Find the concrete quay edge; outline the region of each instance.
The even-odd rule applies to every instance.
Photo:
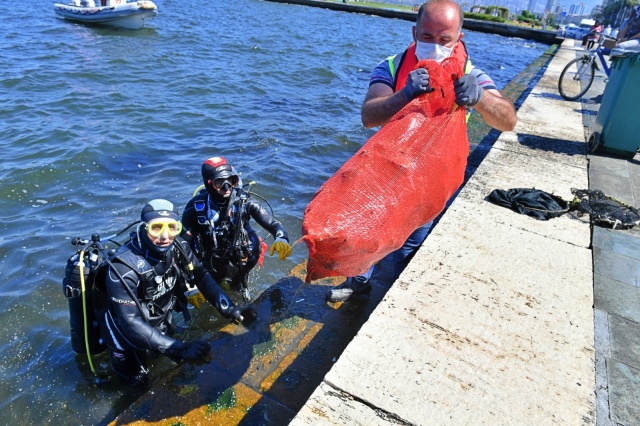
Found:
[[[564,101],[558,94],[557,82],[564,65],[575,57],[572,40],[566,40],[518,111],[519,122],[514,132],[502,134],[405,271],[389,291],[290,424],[295,425],[342,424],[596,424],[596,405],[593,268],[590,225],[586,219],[568,215],[541,222],[487,202],[484,198],[494,189],[533,187],[561,196],[565,200],[573,199],[570,189],[589,187],[584,125],[580,103]]]

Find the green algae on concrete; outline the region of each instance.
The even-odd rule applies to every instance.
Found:
[[[275,350],[275,346],[276,344],[275,340],[271,339],[267,341],[259,344],[258,344],[253,347],[253,356],[256,357],[262,357],[267,355]]]
[[[197,390],[197,386],[196,385],[188,384],[190,385],[186,385],[182,386],[178,392],[178,395],[183,396],[187,396]]]
[[[230,387],[222,392],[216,400],[207,405],[207,416],[214,412],[217,412],[221,410],[228,410],[235,407],[237,401],[235,392],[233,387]]]

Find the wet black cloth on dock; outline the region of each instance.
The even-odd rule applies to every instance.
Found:
[[[569,211],[568,203],[562,199],[562,198],[534,188],[515,188],[507,190],[494,189],[488,197],[488,200],[495,204],[509,208],[521,214],[525,214],[540,220],[547,220],[551,218],[557,217]]]

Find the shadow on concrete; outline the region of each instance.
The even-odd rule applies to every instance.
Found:
[[[580,100],[570,101],[566,101],[559,93],[553,92],[542,92],[540,93],[536,93],[534,96],[537,98],[542,99],[555,100],[569,102],[574,102],[578,107],[580,104]],[[579,108],[575,110],[579,112]]]
[[[602,100],[603,94],[600,94],[596,96],[589,99],[591,101],[596,103],[601,104]],[[596,116],[597,115],[597,111],[588,111],[591,112],[595,112]]]
[[[329,287],[338,283],[341,279],[321,280],[319,284],[306,285],[301,279],[307,271],[300,269],[291,276],[282,279],[263,293],[253,304],[258,311],[258,320],[247,326],[228,324],[210,338],[212,359],[206,364],[181,364],[152,386],[152,390],[141,397],[111,424],[125,424],[142,420],[152,422],[171,419],[176,419],[185,424],[205,421],[212,424],[287,424],[301,408],[386,293],[391,284],[386,268],[377,268],[372,279],[372,290],[370,294],[351,298],[348,302],[332,304],[324,302],[324,293]],[[207,315],[204,311],[194,315]]]
[[[329,309],[323,318],[322,322],[310,329],[307,337],[311,337],[306,344],[297,348],[296,354],[292,359],[273,381],[269,380],[265,381],[263,398],[248,412],[246,417],[238,424],[245,425],[254,425],[256,419],[265,419],[260,407],[263,400],[276,400],[282,402],[293,414],[292,418],[302,407],[314,391],[320,384],[326,374],[367,319],[386,291],[378,287],[374,287],[369,297],[357,297],[344,303],[337,309]]]
[[[552,152],[571,156],[578,155],[585,156],[587,147],[586,143],[567,140],[563,140],[537,136],[528,134],[518,133],[518,142],[522,145],[526,146],[532,149]]]

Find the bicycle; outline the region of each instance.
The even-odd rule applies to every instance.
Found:
[[[604,56],[604,49],[603,44],[606,36],[600,35],[597,48],[586,53],[582,56],[571,61],[566,65],[561,73],[558,85],[559,93],[564,99],[572,101],[580,98],[588,91],[592,84],[595,76],[595,71],[599,69],[596,59],[596,57],[600,58],[603,69],[608,78],[610,75],[610,69]]]

